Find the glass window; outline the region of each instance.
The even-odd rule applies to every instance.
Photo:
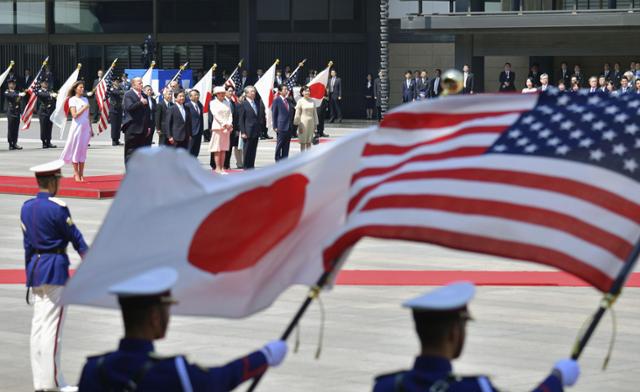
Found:
[[[290,18],[289,9],[290,11],[290,0],[261,0],[257,2],[257,20],[262,21],[280,21],[289,20]]]
[[[73,0],[75,1],[55,1],[54,10],[55,32],[60,33],[148,33],[152,31],[153,2],[149,0],[145,1],[118,1]]]
[[[17,12],[17,33],[45,33],[45,1],[18,1],[16,10]]]
[[[160,32],[165,33],[210,33],[214,32],[218,33],[239,32],[239,27],[238,15],[239,9],[238,1],[218,0],[160,0],[158,3],[158,27]]]
[[[340,1],[333,0],[331,3],[331,18],[334,20],[354,20],[354,6],[355,8],[354,0],[338,0]]]
[[[297,0],[293,2],[293,19],[301,21],[314,20],[328,20],[328,10],[329,12],[328,1],[330,0]]]
[[[14,20],[13,1],[0,1],[0,34],[12,34],[13,32]]]

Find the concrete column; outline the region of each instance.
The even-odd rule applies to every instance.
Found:
[[[239,49],[240,57],[244,59],[243,67],[255,73],[255,63],[257,54],[257,30],[256,26],[257,22],[256,8],[257,9],[256,0],[239,0]]]
[[[472,64],[473,50],[473,36],[470,34],[460,34],[455,37],[454,65],[455,68],[461,70],[464,64]]]

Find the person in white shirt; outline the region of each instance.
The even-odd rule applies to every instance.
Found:
[[[526,81],[526,87],[522,89],[522,93],[524,94],[531,93],[535,93],[538,91],[537,88],[535,88],[533,81],[530,77]]]

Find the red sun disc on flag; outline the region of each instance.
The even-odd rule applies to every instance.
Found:
[[[282,240],[296,228],[302,215],[305,203],[306,189],[309,179],[301,174],[293,174],[280,179],[269,186],[251,189],[220,205],[207,216],[195,232],[189,249],[188,260],[193,266],[213,274],[243,270],[254,266]]]
[[[325,86],[321,83],[315,83],[309,86],[310,94],[311,97],[317,99],[321,99],[325,96],[326,90]]]

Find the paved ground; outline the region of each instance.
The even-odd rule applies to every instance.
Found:
[[[351,391],[370,390],[373,375],[410,366],[417,349],[417,341],[413,333],[409,313],[398,305],[401,301],[426,289],[422,287],[339,287],[323,295],[326,317],[325,336],[321,358],[314,360],[319,330],[319,305],[313,305],[302,323],[300,352],[289,356],[282,367],[269,372],[258,391]],[[481,287],[471,309],[477,321],[470,323],[467,346],[463,358],[456,362],[456,371],[465,374],[485,373],[492,376],[496,385],[512,391],[526,391],[545,376],[554,361],[568,355],[578,329],[595,308],[599,299],[598,293],[589,288]],[[220,364],[256,348],[279,335],[305,295],[305,288],[295,287],[283,294],[273,307],[244,321],[183,317],[173,317],[168,338],[158,343],[157,349],[161,354],[187,353],[190,359],[206,365]],[[627,289],[617,305],[618,333],[613,357],[606,373],[600,368],[607,349],[612,327],[607,316],[582,359],[583,375],[574,391],[637,391],[640,380],[640,315],[640,289]],[[392,241],[365,240],[357,246],[345,268],[354,269],[546,270],[538,265],[497,259],[431,246]],[[27,391],[31,388],[28,343],[31,310],[24,302],[24,287],[16,285],[0,285],[0,391]],[[113,349],[122,333],[120,320],[116,312],[74,306],[70,310],[64,332],[63,367],[69,381],[77,381],[85,356]],[[29,175],[28,167],[57,157],[61,150],[40,150],[36,123],[33,129],[20,135],[24,151],[8,152],[6,141],[6,122],[0,118],[0,175]],[[0,195],[0,269],[20,268],[23,264],[18,215],[24,196]],[[93,140],[87,164],[87,175],[111,174],[123,172],[121,147],[112,147],[104,135]],[[66,199],[76,222],[89,242],[93,239],[111,202],[107,200]],[[261,142],[258,157],[258,167],[271,164],[275,143]],[[341,135],[355,130],[346,127],[327,130],[331,135]],[[205,168],[209,162],[204,151],[199,158]]]

